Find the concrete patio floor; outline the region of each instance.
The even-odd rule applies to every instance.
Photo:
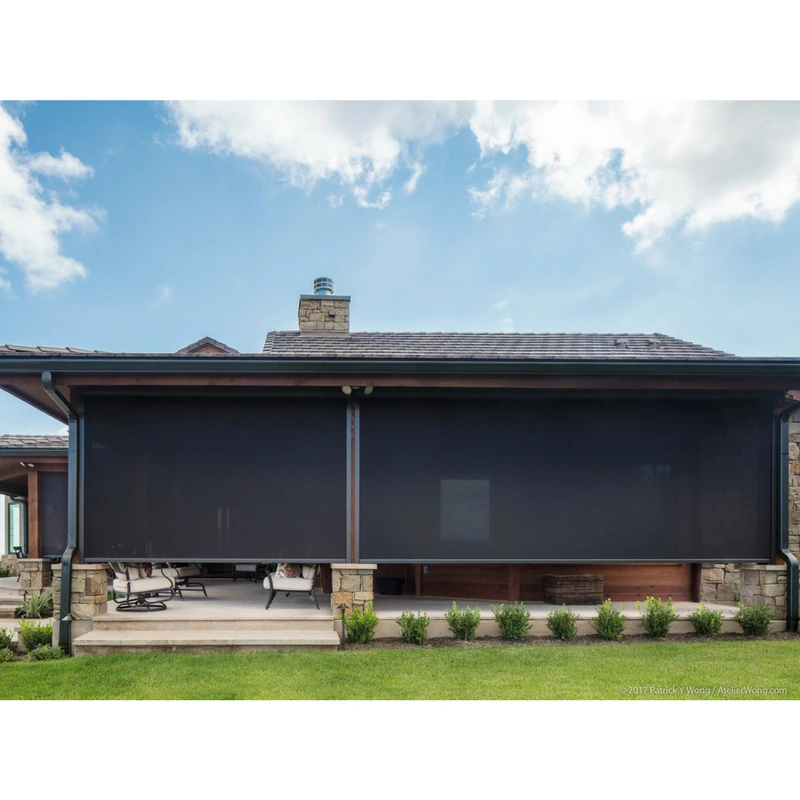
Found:
[[[261,622],[287,628],[297,622],[328,623],[340,630],[338,618],[334,624],[329,594],[318,593],[320,609],[316,608],[306,594],[277,595],[268,611],[265,607],[268,594],[261,582],[238,580],[235,584],[229,579],[204,579],[209,597],[195,591],[184,593],[184,601],[176,597],[170,601],[166,611],[137,614],[119,612],[110,601],[107,618],[135,618],[160,627],[173,623],[184,623],[189,627],[199,627],[212,621],[217,628],[228,622],[237,627],[257,627]],[[450,636],[445,616],[455,600],[459,607],[480,608],[482,619],[478,632],[479,636],[500,636],[491,607],[503,601],[454,598],[434,598],[409,595],[390,596],[376,595],[373,606],[379,621],[375,634],[377,638],[395,638],[401,634],[395,620],[406,610],[425,613],[431,618],[429,637]],[[546,625],[548,613],[558,607],[540,602],[524,603],[530,613],[533,635],[550,635]],[[675,602],[675,610],[679,617],[670,630],[674,633],[690,633],[693,629],[687,617],[699,607],[699,603]],[[596,606],[575,605],[570,608],[580,617],[577,624],[579,635],[595,634],[588,621],[597,617]],[[629,619],[626,634],[644,633],[639,620],[641,616],[634,602],[614,603]],[[728,632],[741,632],[740,626],[732,621],[737,605],[707,603],[707,608],[721,611],[725,619],[723,631]],[[775,630],[781,630],[784,623],[777,622]]]

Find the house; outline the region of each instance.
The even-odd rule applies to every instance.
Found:
[[[0,347],[0,387],[69,425],[68,526],[63,568],[112,560],[205,562],[288,561],[377,565],[377,577],[404,577],[407,590],[424,596],[538,600],[545,573],[603,575],[607,595],[623,601],[653,595],[686,600],[734,599],[739,564],[762,566],[772,589],[764,597],[797,629],[797,536],[788,523],[800,503],[800,470],[790,473],[789,415],[799,406],[800,358],[743,358],[660,334],[388,333],[350,332],[350,297],[334,294],[330,279],[316,279],[314,294],[299,297],[298,330],[269,332],[261,353],[241,353],[208,337],[176,353],[134,354],[41,347]]]
[[[14,554],[14,547],[21,547],[25,552],[30,551],[40,557],[57,558],[63,554],[67,543],[67,436],[42,436],[1,434],[0,440],[0,534],[2,539],[0,555]]]

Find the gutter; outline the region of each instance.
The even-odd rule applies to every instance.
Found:
[[[800,359],[784,359],[688,360],[672,359],[650,360],[639,359],[617,360],[564,359],[560,360],[466,359],[338,358],[277,358],[260,355],[218,356],[87,356],[4,356],[0,353],[0,374],[21,374],[57,370],[61,373],[90,374],[114,373],[185,374],[347,374],[481,374],[660,375],[800,378]]]
[[[800,403],[794,403],[779,414],[775,421],[775,447],[777,458],[777,476],[778,480],[777,493],[778,514],[777,523],[778,554],[787,565],[787,632],[798,632],[798,583],[800,575],[797,558],[789,551],[789,416],[800,408]]]
[[[55,387],[52,375],[49,371],[44,371],[41,376],[43,389],[67,417],[69,434],[68,443],[68,497],[67,520],[67,545],[62,557],[59,638],[59,646],[68,653],[71,649],[71,586],[72,566],[77,550],[78,512],[78,452],[79,414],[60,391]]]

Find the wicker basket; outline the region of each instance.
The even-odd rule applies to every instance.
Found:
[[[566,603],[570,604],[595,605],[603,602],[603,577],[596,575],[545,575],[543,580],[544,590],[544,599],[546,603],[561,605]]]

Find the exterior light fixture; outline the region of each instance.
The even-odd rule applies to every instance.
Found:
[[[368,396],[369,395],[373,393],[374,387],[372,386],[366,386],[364,389],[364,395]]]
[[[342,392],[346,395],[351,395],[353,390],[351,386],[347,385],[345,385],[341,387]]]

